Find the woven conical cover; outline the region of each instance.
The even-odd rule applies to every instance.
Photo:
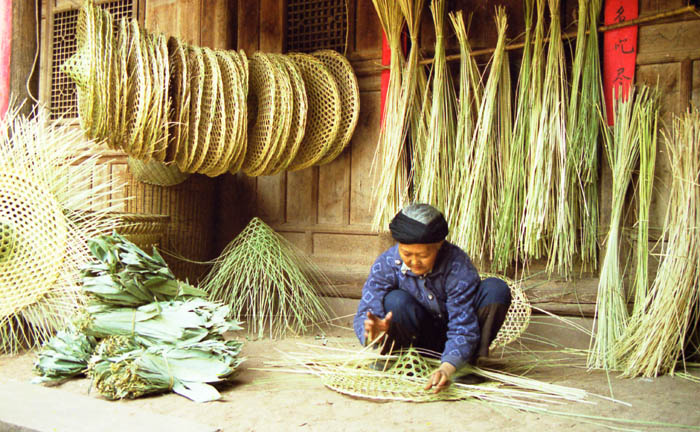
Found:
[[[293,96],[292,103],[292,111],[289,136],[283,147],[284,150],[275,167],[270,174],[276,174],[286,169],[289,164],[293,161],[300,147],[305,131],[308,108],[308,101],[304,84],[301,74],[297,66],[287,56],[281,55],[276,55],[277,59],[286,70],[291,82]]]
[[[305,133],[302,143],[295,159],[287,168],[291,171],[303,169],[313,165],[322,159],[334,142],[338,132],[342,117],[340,93],[332,73],[325,67],[321,61],[310,55],[296,53],[289,56],[300,69],[307,93],[309,107]]]
[[[359,117],[360,103],[360,97],[357,79],[350,63],[344,56],[332,50],[322,50],[312,53],[312,55],[322,61],[325,66],[330,70],[334,77],[339,90],[341,98],[342,116],[337,137],[325,156],[316,165],[327,164],[339,156],[350,141],[354,132]]]
[[[490,345],[491,349],[504,346],[518,339],[523,332],[527,329],[531,314],[531,307],[529,301],[522,289],[521,284],[512,280],[499,275],[481,274],[482,278],[491,277],[495,277],[505,280],[509,287],[511,292],[511,304],[506,315],[504,322],[496,337]]]
[[[165,162],[175,162],[176,156],[183,146],[186,150],[186,144],[188,133],[188,126],[190,95],[189,77],[187,67],[187,56],[185,48],[178,38],[171,37],[168,41],[169,64],[171,73],[170,74],[169,94],[172,101],[173,110],[172,119],[169,136],[169,142],[166,154]]]
[[[278,92],[275,74],[275,67],[265,54],[257,52],[250,59],[250,85],[248,98],[249,116],[249,122],[253,123],[249,129],[247,149],[242,169],[247,175],[256,176],[261,174],[275,153],[274,142],[273,142],[278,102],[277,97]]]
[[[258,218],[253,218],[244,229],[224,250],[211,271],[201,285],[210,295],[211,299],[230,305],[235,318],[241,320],[248,313],[247,326],[248,330],[261,336],[267,331],[271,337],[282,336],[289,332],[299,333],[308,330],[313,323],[323,322],[328,319],[328,314],[317,290],[322,287],[330,287],[330,282],[306,255]]]
[[[189,176],[189,174],[183,173],[179,170],[175,164],[166,165],[164,163],[153,160],[146,162],[130,157],[126,160],[130,170],[135,179],[140,182],[150,184],[161,186],[173,186],[184,182]]]
[[[68,231],[67,222],[59,205],[51,194],[38,184],[17,173],[5,172],[0,174],[0,284],[0,320],[21,309],[33,304],[51,288],[58,278],[62,260],[66,252]]]
[[[385,372],[367,368],[357,369],[355,373],[335,373],[331,370],[321,375],[322,382],[329,388],[341,393],[360,398],[375,400],[388,400],[421,402],[464,399],[465,395],[460,395],[453,387],[449,387],[436,394],[425,390],[426,382],[435,370],[436,366],[431,364],[415,350],[410,349],[400,355],[394,364],[387,368]]]

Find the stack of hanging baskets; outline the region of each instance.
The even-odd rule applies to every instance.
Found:
[[[104,141],[112,148],[122,150],[130,156],[130,167],[137,178],[145,182],[167,186],[184,181],[190,172],[213,176],[241,171],[251,176],[270,175],[286,170],[298,170],[327,163],[335,159],[349,143],[359,117],[359,91],[356,77],[349,61],[335,51],[325,50],[309,54],[294,53],[285,55],[256,52],[249,60],[243,51],[218,50],[188,45],[176,38],[148,32],[139,28],[136,20],[114,23],[110,14],[98,7],[91,0],[85,2],[79,16],[77,31],[78,51],[63,65],[63,69],[77,84],[80,124],[90,138]]]

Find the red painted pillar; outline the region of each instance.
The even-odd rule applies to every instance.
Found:
[[[634,83],[634,79],[638,41],[638,26],[630,26],[606,31],[603,36],[603,81],[604,93],[608,122],[612,126],[614,121],[613,106],[613,100],[619,91],[622,91],[622,96],[626,99],[629,89]],[[604,6],[604,24],[609,25],[624,22],[638,17],[638,0],[606,0]]]
[[[0,0],[0,118],[4,117],[9,102],[10,80],[11,42],[12,42],[12,0]]]

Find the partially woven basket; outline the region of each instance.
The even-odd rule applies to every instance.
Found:
[[[527,328],[530,320],[531,312],[531,307],[528,299],[523,291],[520,283],[500,275],[485,274],[481,274],[482,278],[493,277],[499,278],[505,281],[509,286],[511,293],[511,304],[506,315],[504,322],[497,335],[490,345],[490,349],[502,347],[518,339]]]
[[[333,75],[340,92],[342,112],[341,120],[336,139],[325,155],[316,165],[322,165],[330,162],[337,158],[349,143],[354,132],[359,117],[360,103],[360,97],[357,79],[350,63],[344,56],[333,50],[321,50],[311,54],[320,60],[330,71]]]
[[[307,54],[296,53],[288,55],[300,70],[305,85],[309,106],[305,134],[298,152],[294,160],[288,167],[289,172],[310,167],[321,160],[332,146],[336,138],[342,118],[341,99],[339,89],[331,72],[319,59]]]
[[[34,303],[52,289],[59,276],[67,250],[69,228],[61,207],[52,194],[40,184],[33,181],[18,172],[1,172],[0,180],[0,296],[3,300],[0,304],[0,322],[20,310]]]
[[[190,175],[180,171],[176,164],[167,164],[153,160],[146,162],[130,157],[127,161],[130,171],[136,180],[143,183],[151,184],[161,186],[173,186],[184,182]]]

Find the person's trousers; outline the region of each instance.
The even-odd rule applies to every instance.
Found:
[[[397,289],[388,293],[385,297],[383,303],[386,312],[392,311],[392,318],[384,351],[411,346],[426,349],[439,353],[443,352],[447,337],[447,319],[440,319],[434,316],[420,304],[416,300],[412,295],[405,291]],[[511,302],[510,288],[503,280],[496,278],[488,278],[481,281],[474,298],[474,308],[476,312],[481,336],[478,346],[471,361],[475,362],[477,357],[487,357],[490,344],[495,338],[504,321]]]

